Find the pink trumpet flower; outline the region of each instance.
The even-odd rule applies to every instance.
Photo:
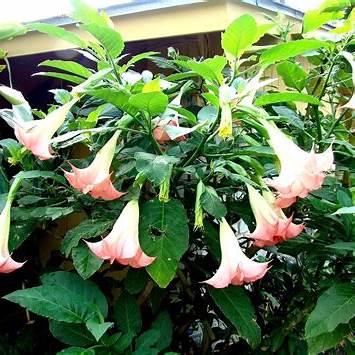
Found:
[[[23,266],[24,263],[19,263],[13,260],[10,255],[8,247],[9,234],[10,230],[10,220],[11,202],[9,199],[6,203],[4,208],[0,216],[0,273],[9,273]]]
[[[15,134],[18,141],[22,144],[36,156],[41,160],[47,160],[54,157],[51,147],[51,138],[64,122],[67,115],[73,105],[78,99],[74,99],[69,102],[49,113],[45,119],[28,121],[15,122]]]
[[[265,120],[260,121],[266,129],[270,138],[270,144],[277,156],[280,162],[281,168],[279,176],[271,180],[267,180],[267,184],[278,191],[278,198],[275,204],[279,207],[288,207],[299,197],[303,198],[307,196],[309,192],[320,188],[325,178],[325,172],[332,169],[334,158],[331,145],[327,150],[322,153],[314,153],[314,146],[309,154],[300,148],[278,128]]]
[[[204,282],[216,288],[222,288],[226,287],[230,284],[237,285],[241,285],[245,283],[250,283],[262,278],[266,273],[269,268],[268,262],[260,263],[249,259],[243,252],[233,231],[224,218],[220,223],[220,241],[222,258],[221,263],[215,275],[211,278],[205,281]]]
[[[101,198],[105,200],[112,200],[120,198],[125,193],[116,190],[111,181],[110,176],[110,168],[114,155],[117,141],[120,131],[116,131],[109,141],[101,148],[90,165],[86,168],[82,169],[77,168],[71,164],[73,172],[64,171],[64,175],[71,185],[85,194],[88,193],[95,198]]]
[[[139,206],[137,200],[131,200],[124,208],[113,227],[112,231],[102,241],[94,243],[86,242],[91,251],[100,258],[105,260],[109,259],[112,264],[115,260],[122,265],[129,265],[135,268],[144,267],[152,263],[155,259],[155,257],[150,257],[145,254],[140,247],[138,234],[139,216]]]
[[[292,223],[292,217],[287,218],[284,214],[282,210],[274,205],[275,200],[273,195],[271,192],[267,192],[268,196],[268,200],[264,197],[256,190],[252,186],[247,185],[250,203],[256,220],[256,230],[250,235],[255,241],[255,245],[259,247],[271,246],[297,236],[304,228],[303,224],[299,225]]]

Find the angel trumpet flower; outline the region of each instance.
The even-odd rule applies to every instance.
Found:
[[[219,89],[219,97],[221,109],[221,117],[220,124],[218,129],[218,133],[219,137],[223,138],[227,138],[232,136],[233,127],[232,114],[231,105],[231,101],[235,98],[236,92],[234,88],[227,85],[222,85]]]
[[[112,264],[115,260],[122,265],[129,265],[135,268],[144,267],[152,263],[155,259],[155,257],[150,257],[145,254],[140,247],[138,234],[139,214],[139,206],[137,200],[131,200],[124,208],[113,227],[112,231],[102,241],[94,243],[86,242],[91,251],[100,258],[105,260],[109,259]]]
[[[19,142],[22,144],[36,156],[41,160],[47,160],[54,157],[50,144],[51,144],[51,138],[64,122],[67,115],[73,105],[78,99],[74,99],[69,102],[49,113],[45,119],[27,121],[15,122],[15,135]]]
[[[233,231],[224,218],[220,223],[220,241],[222,257],[220,266],[214,276],[204,282],[216,288],[222,288],[226,287],[230,284],[237,285],[241,285],[245,283],[250,283],[262,278],[268,270],[268,262],[262,263],[256,262],[248,258],[243,252]]]
[[[11,202],[9,199],[6,203],[4,208],[0,216],[0,273],[9,273],[23,266],[24,263],[19,263],[13,260],[10,255],[8,247],[9,234],[10,230],[10,218]]]
[[[297,236],[304,228],[303,224],[299,225],[292,223],[292,217],[288,218],[285,216],[281,209],[274,205],[275,200],[273,195],[270,191],[265,194],[269,194],[268,199],[264,198],[260,193],[251,186],[247,185],[250,203],[256,220],[256,228],[250,236],[255,240],[255,245],[259,247],[270,246]]]
[[[95,198],[101,198],[107,200],[112,200],[120,198],[124,193],[117,191],[112,184],[110,177],[110,167],[113,159],[117,141],[120,131],[116,131],[109,141],[101,148],[90,165],[86,168],[82,169],[77,168],[71,164],[73,172],[64,171],[64,175],[71,185],[85,194],[88,193]]]
[[[297,197],[305,198],[309,192],[320,188],[325,178],[325,172],[332,169],[334,159],[331,145],[325,152],[318,154],[314,152],[314,148],[308,153],[300,148],[289,138],[275,126],[265,120],[261,120],[261,122],[268,132],[270,139],[270,144],[277,156],[280,162],[281,168],[279,176],[271,180],[267,180],[267,184],[278,191],[278,198],[276,202],[277,206],[282,208],[290,206],[295,201]]]

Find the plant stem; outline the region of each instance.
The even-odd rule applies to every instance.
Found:
[[[330,136],[333,132],[336,127],[348,111],[348,109],[346,109],[338,118],[337,120],[333,121],[333,122],[330,128],[325,137],[325,139],[329,138]]]

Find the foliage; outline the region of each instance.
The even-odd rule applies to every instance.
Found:
[[[90,69],[70,60],[47,60],[39,64],[51,71],[37,73],[69,82],[67,88],[54,90],[54,101],[47,113],[39,113],[39,120],[63,105],[75,102],[50,144],[57,155],[52,159],[41,161],[13,138],[0,140],[0,203],[2,209],[7,200],[13,200],[9,248],[15,259],[26,257],[28,261],[21,269],[31,268],[30,276],[24,280],[22,289],[10,289],[3,299],[26,308],[37,321],[47,317],[46,328],[58,343],[58,354],[204,354],[213,353],[274,354],[317,354],[326,351],[354,351],[353,329],[355,316],[353,273],[355,249],[354,206],[354,139],[352,131],[353,110],[345,105],[353,94],[352,68],[347,59],[354,51],[352,3],[326,0],[321,7],[304,15],[303,34],[292,36],[290,24],[275,19],[271,22],[259,23],[250,15],[243,15],[230,24],[222,35],[221,46],[226,54],[209,58],[188,58],[172,50],[166,59],[153,51],[130,57],[124,56],[124,42],[108,17],[91,8],[81,0],[72,0],[74,18],[93,40],[85,40],[70,31],[47,24],[30,24],[26,27],[64,40],[80,48],[92,62]],[[262,178],[275,177],[280,167],[263,120],[274,122],[306,152],[315,147],[320,152],[333,145],[335,170],[328,173],[321,188],[314,190],[283,211],[307,227],[299,236],[276,245],[259,248],[252,244],[249,231],[255,230],[255,218],[248,198],[247,185],[266,190]],[[139,243],[144,253],[155,258],[151,264],[141,269],[102,261],[88,248],[86,241],[98,241],[108,235],[127,202],[139,198]],[[261,280],[249,284],[217,289],[202,283],[214,274],[221,260],[217,223],[224,218],[232,225],[244,252],[258,262],[269,261],[271,267]],[[77,167],[85,168],[118,129],[120,133],[111,168],[114,187],[127,194],[113,201],[95,198],[72,187],[63,176],[63,171],[71,171],[68,162]],[[13,104],[11,109],[0,109],[1,118],[16,128],[19,116],[26,124],[36,112],[19,93],[14,97],[4,96]],[[30,353],[32,346],[25,335],[15,345],[7,328],[1,334],[0,353]],[[135,63],[143,59],[152,60],[162,73],[134,72]],[[225,139],[219,129],[227,106],[231,109],[232,134]],[[22,34],[28,29],[17,26],[0,33],[0,39]],[[342,19],[336,29],[319,33],[313,31],[335,19]],[[255,43],[271,31],[276,44],[260,47]],[[30,251],[45,249],[44,243],[51,245],[47,257]],[[279,77],[282,90],[271,81],[268,72]],[[156,129],[165,127],[167,139],[158,138]],[[226,84],[232,97],[228,99],[220,93]],[[78,149],[86,154],[87,158],[77,159]]]

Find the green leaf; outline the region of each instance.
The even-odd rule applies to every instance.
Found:
[[[38,65],[41,66],[45,66],[54,68],[69,72],[70,73],[86,78],[90,77],[93,74],[90,70],[78,63],[73,61],[55,60],[45,60]]]
[[[314,10],[307,11],[304,15],[303,20],[303,28],[302,32],[306,33],[316,29],[328,22],[343,18],[344,14],[343,10],[347,7],[352,6],[348,0],[325,0],[318,9]]]
[[[142,208],[139,228],[140,232],[140,244],[148,256],[156,256],[155,261],[146,268],[151,277],[157,282],[159,286],[165,288],[174,277],[180,258],[187,249],[188,245],[189,233],[187,217],[183,205],[178,200],[171,200],[166,203],[161,202],[156,198],[145,203]]]
[[[136,345],[137,350],[142,350],[149,349],[154,346],[159,339],[161,335],[157,329],[148,329],[148,330],[144,332],[137,338]],[[142,353],[137,351],[136,350],[135,355],[141,354]],[[149,354],[151,354],[150,351]]]
[[[351,336],[352,332],[349,326],[344,324],[339,324],[335,330],[329,333],[324,333],[319,335],[315,337],[309,338],[307,339],[308,347],[308,353],[311,355],[317,355],[325,351],[335,347],[348,335]]]
[[[146,269],[139,269],[129,268],[127,275],[124,281],[124,285],[126,290],[131,294],[136,294],[142,291],[146,285],[148,280],[148,276],[145,270]]]
[[[95,340],[91,334],[86,328],[83,324],[75,324],[50,320],[49,324],[49,328],[52,335],[61,342],[68,345],[77,346],[86,346],[94,344]]]
[[[272,106],[272,108],[277,114],[283,118],[286,118],[288,123],[298,128],[303,130],[304,128],[304,124],[300,117],[292,110],[285,106]]]
[[[115,106],[121,110],[133,116],[135,116],[139,110],[128,103],[130,96],[125,92],[107,88],[103,88],[101,89],[90,90],[86,92],[86,93],[90,95],[101,99]]]
[[[347,214],[355,214],[355,206],[351,206],[349,207],[343,207],[339,209],[333,213],[332,214],[332,215]]]
[[[110,27],[98,25],[93,23],[85,24],[80,27],[84,28],[87,31],[99,41],[111,57],[114,58],[118,57],[122,52],[124,48],[124,43],[120,34],[120,33]]]
[[[162,350],[166,348],[170,345],[170,344],[172,340],[173,330],[173,325],[168,312],[165,311],[160,313],[159,314],[152,324],[151,330],[152,329],[157,330],[159,335],[154,344],[157,349]]]
[[[87,328],[94,337],[95,337],[96,341],[99,341],[104,334],[105,334],[108,329],[112,327],[114,323],[110,322],[106,322],[100,323],[93,319],[89,319],[86,323],[86,326]]]
[[[63,80],[68,81],[75,84],[79,84],[83,83],[85,79],[84,78],[69,74],[64,73],[50,72],[38,72],[32,75],[35,76],[44,76],[51,77]]]
[[[86,1],[80,0],[70,0],[70,2],[73,8],[73,12],[70,15],[72,18],[85,24],[95,24],[101,26],[108,26],[108,21],[107,17],[103,14],[99,14],[99,12],[94,8],[88,5]]]
[[[259,61],[261,65],[267,66],[275,63],[281,61],[300,55],[307,52],[317,50],[321,48],[325,48],[329,46],[327,42],[322,41],[313,39],[300,39],[276,45],[264,51],[261,55]]]
[[[61,247],[61,251],[67,258],[72,251],[72,249],[78,246],[79,242],[82,238],[87,239],[93,238],[101,235],[113,226],[114,221],[110,220],[101,220],[87,219],[82,222],[77,226],[69,230],[65,236],[62,242]]]
[[[114,319],[117,327],[126,333],[134,334],[138,334],[142,326],[142,322],[140,310],[135,298],[128,293],[124,291],[120,296],[118,300],[115,305],[114,314]]]
[[[86,300],[72,292],[66,292],[58,285],[45,285],[26,289],[18,290],[2,298],[18,304],[34,313],[54,320],[72,323],[81,323],[90,318],[94,315],[96,310],[94,304],[87,302]]]
[[[309,316],[305,326],[305,334],[306,338],[312,338],[322,334],[332,332],[339,324],[348,323],[355,315],[355,285],[350,283],[345,283],[339,284],[333,286],[326,291],[319,297],[315,308]]]
[[[62,288],[64,293],[73,293],[79,296],[83,299],[90,303],[95,305],[95,307],[99,309],[103,316],[106,317],[108,312],[108,308],[107,301],[104,295],[100,290],[96,284],[88,280],[84,280],[79,276],[75,273],[62,271],[58,271],[56,272],[44,274],[41,278],[42,283],[45,285],[58,285]]]
[[[250,14],[246,14],[239,17],[230,24],[222,35],[221,45],[224,51],[232,55],[237,58],[240,58],[243,53],[254,43],[258,40],[258,31],[257,24],[254,18]]]
[[[161,92],[150,92],[148,93],[141,93],[130,96],[128,104],[132,106],[140,111],[148,113],[151,118],[157,116],[165,111],[168,104],[168,96]]]
[[[64,185],[68,185],[66,179],[62,176],[51,171],[31,170],[29,171],[22,171],[15,176],[17,178],[25,179],[44,178],[48,178],[58,182]]]
[[[204,210],[213,216],[218,219],[220,219],[226,215],[227,211],[226,207],[225,206],[221,201],[216,192],[213,188],[209,186],[205,186],[204,192],[202,193],[201,198],[201,203]]]
[[[0,25],[0,41],[7,40],[8,40],[14,37],[25,34],[27,31],[26,27],[19,23],[5,23]]]
[[[256,321],[255,310],[249,298],[242,287],[231,286],[223,289],[217,289],[209,288],[209,291],[214,301],[224,314],[236,328],[239,335],[247,341],[252,348],[256,348],[259,344],[261,340],[261,331]]]
[[[296,90],[300,91],[305,87],[307,80],[307,74],[300,65],[297,64],[292,62],[286,61],[284,61],[276,66],[277,73],[281,76],[284,82],[287,87],[295,88]]]
[[[81,48],[85,48],[87,47],[86,43],[82,39],[72,32],[68,31],[63,28],[59,27],[55,25],[44,23],[31,23],[26,25],[30,29],[39,31],[39,32],[47,34],[55,38],[58,38],[75,45]]]
[[[66,349],[65,349],[57,353],[57,355],[95,355],[95,351],[92,349],[88,349],[77,347],[71,347]]]
[[[355,242],[338,242],[333,244],[327,245],[327,248],[335,249],[340,250],[346,250],[355,251]]]
[[[79,274],[84,280],[90,277],[102,266],[103,260],[94,255],[90,250],[85,244],[82,243],[77,246],[73,248],[72,252],[73,264],[75,268]]]
[[[317,98],[311,95],[295,92],[284,92],[280,93],[275,93],[265,94],[261,96],[258,97],[255,101],[255,105],[257,106],[261,106],[283,102],[302,102],[309,103],[315,105],[320,105],[321,103]]]
[[[16,220],[11,223],[10,227],[9,248],[9,252],[11,253],[21,246],[24,241],[29,237],[30,237],[32,233],[36,228],[38,222],[37,220],[29,219],[27,215],[27,219],[23,221]]]
[[[156,155],[148,153],[142,152],[137,152],[134,156],[136,160],[136,168],[139,173],[141,173],[154,184],[158,185],[163,182],[164,178],[170,174],[171,170],[171,165],[178,162],[178,159],[172,156],[164,155]]]
[[[227,58],[220,56],[214,56],[213,58],[209,58],[203,61],[199,61],[193,60],[183,61],[179,60],[175,62],[183,67],[187,68],[195,72],[203,78],[207,80],[212,81],[216,80],[218,83],[223,84],[223,77],[221,72],[227,63]]]

